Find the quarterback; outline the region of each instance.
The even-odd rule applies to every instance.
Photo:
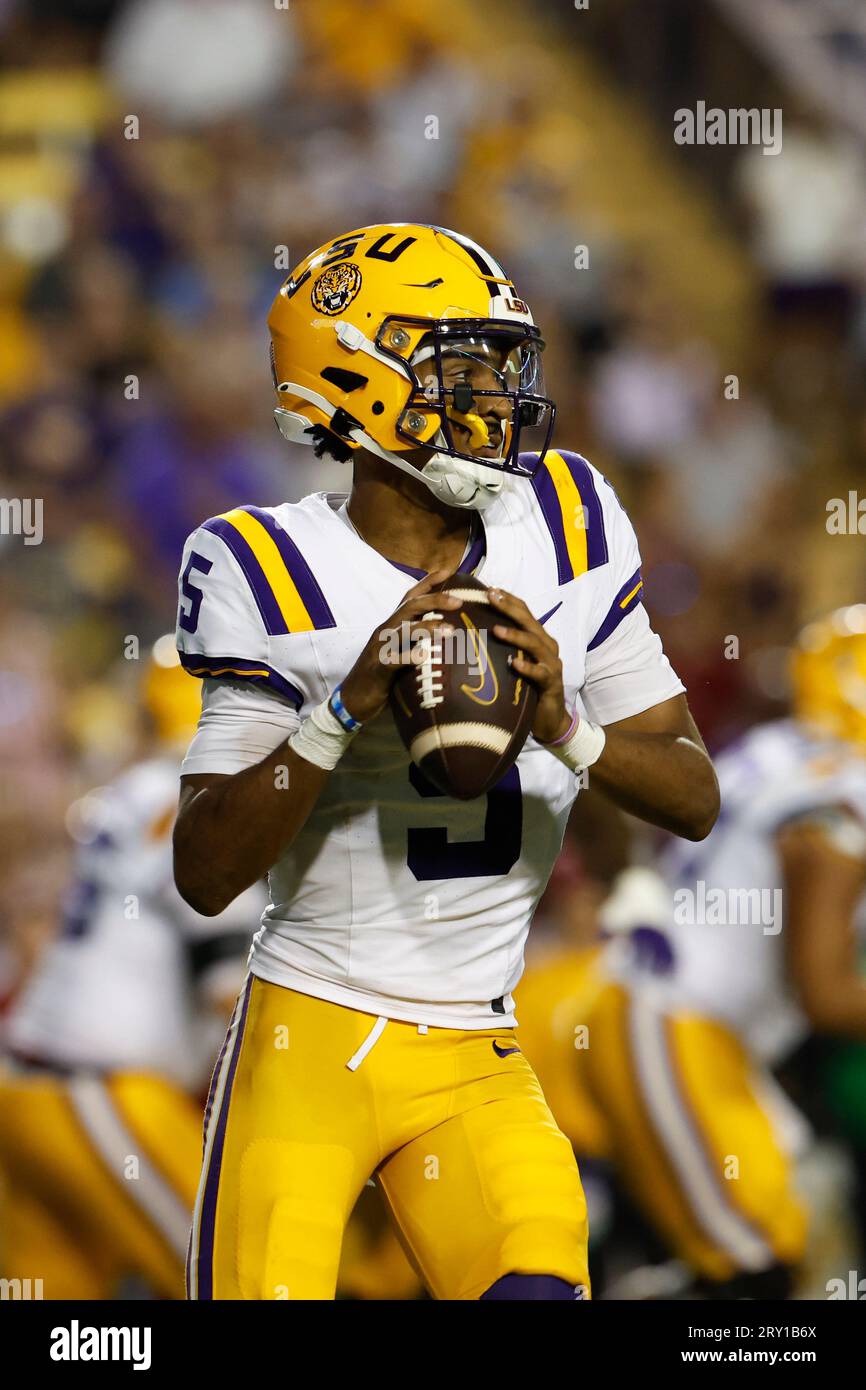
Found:
[[[576,1164],[516,1040],[513,1001],[530,920],[553,865],[583,771],[628,811],[694,841],[708,835],[718,812],[718,784],[682,691],[645,614],[637,539],[613,489],[582,456],[550,447],[555,409],[542,384],[541,339],[528,307],[496,261],[468,238],[438,227],[398,224],[362,228],[323,245],[297,267],[277,295],[269,320],[278,427],[288,440],[352,463],[352,491],[274,507],[242,506],[204,523],[188,540],[181,567],[178,644],[184,667],[204,681],[201,723],[183,765],[174,870],[179,891],[196,911],[216,915],[265,873],[271,894],[212,1085],[206,1118],[203,1168],[190,1241],[189,1294],[198,1299],[333,1299],[343,1231],[359,1192],[375,1173],[412,1263],[435,1299],[571,1299],[588,1297],[585,1205]],[[431,590],[457,570],[480,579],[499,618],[492,632],[514,646],[513,666],[539,693],[531,735],[514,765],[486,796],[466,802],[442,794],[411,763],[387,707],[391,682],[431,636],[447,635],[457,599]]]

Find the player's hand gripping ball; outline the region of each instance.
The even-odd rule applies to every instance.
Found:
[[[473,576],[457,573],[442,581],[436,589],[461,601],[456,611],[432,607],[423,616],[424,620],[445,617],[452,631],[444,635],[436,628],[420,636],[415,661],[399,671],[390,688],[390,704],[399,733],[412,759],[436,787],[445,794],[463,800],[477,798],[494,786],[517,759],[534,721],[538,700],[536,687],[512,665],[512,660],[524,656],[519,647],[493,634],[494,625],[502,622],[502,613],[487,600],[487,587]]]

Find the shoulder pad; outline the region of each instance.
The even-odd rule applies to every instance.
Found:
[[[335,620],[309,565],[273,511],[247,505],[211,519],[200,528],[219,537],[241,568],[260,614],[265,630],[271,636],[335,627]]]
[[[246,505],[207,521],[187,540],[180,575],[177,644],[182,664],[192,675],[248,679],[264,683],[299,706],[303,699],[300,690],[274,668],[270,659],[271,638],[335,627],[334,617],[305,558],[272,511]]]

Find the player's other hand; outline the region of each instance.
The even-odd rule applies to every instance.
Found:
[[[488,591],[488,600],[508,621],[495,624],[493,628],[494,635],[521,650],[512,657],[512,668],[536,686],[539,697],[532,733],[542,743],[552,742],[566,733],[571,722],[571,716],[566,708],[563,685],[562,668],[557,642],[533,616],[524,601],[501,589],[493,588]]]
[[[448,613],[460,607],[460,599],[454,595],[431,594],[432,588],[450,575],[451,570],[441,569],[429,574],[409,591],[398,609],[383,623],[376,628],[352,669],[342,683],[342,700],[349,714],[363,724],[378,715],[387,701],[391,684],[399,670],[418,661],[423,651],[422,636],[447,635],[454,630],[447,620]],[[422,615],[431,611],[442,614],[444,618],[423,620]]]

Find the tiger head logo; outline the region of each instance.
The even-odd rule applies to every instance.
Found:
[[[362,279],[359,267],[350,261],[326,269],[316,280],[311,292],[312,305],[321,312],[328,315],[335,315],[343,311],[356,296],[361,287]]]

